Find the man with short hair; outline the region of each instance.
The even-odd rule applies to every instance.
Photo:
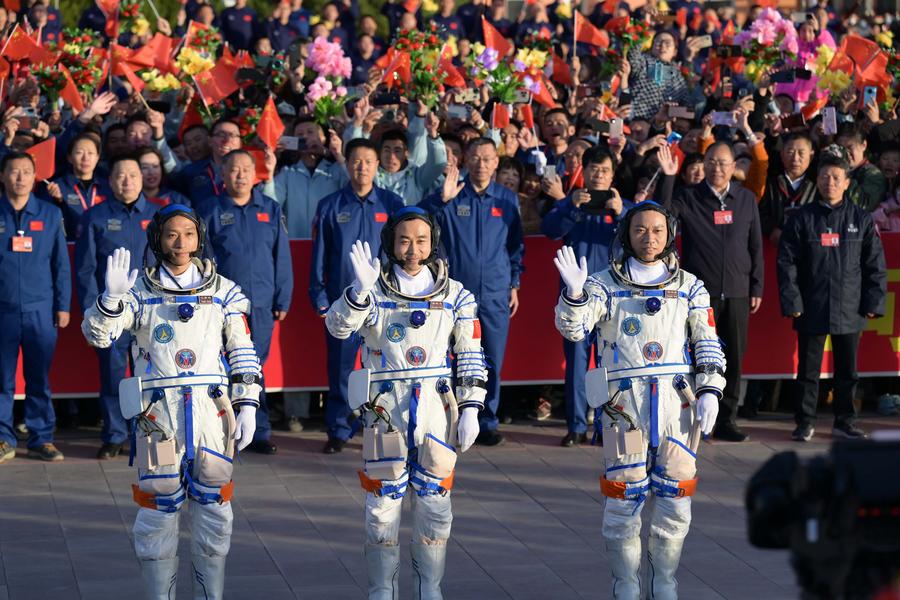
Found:
[[[476,443],[494,447],[505,440],[497,431],[499,423],[500,379],[510,320],[519,307],[518,293],[524,252],[524,243],[517,195],[492,180],[500,162],[498,152],[493,140],[478,137],[466,146],[464,162],[469,174],[462,183],[458,183],[458,168],[448,168],[447,177],[442,191],[425,199],[421,205],[433,215],[442,232],[441,241],[448,257],[450,276],[459,281],[474,294],[479,307],[479,315],[482,331],[482,343],[489,366],[488,392],[480,419],[481,432]]]
[[[867,434],[855,424],[856,413],[853,403],[857,381],[857,352],[861,332],[866,326],[866,320],[884,315],[886,298],[886,265],[882,245],[870,213],[850,200],[851,170],[850,153],[840,146],[831,145],[822,152],[818,168],[816,201],[803,207],[788,221],[780,242],[778,256],[778,275],[782,313],[791,318],[798,337],[798,364],[795,408],[796,428],[791,437],[797,441],[808,441],[814,436],[821,363],[826,339],[830,334],[834,361],[834,420],[832,434],[837,437],[862,438]]]
[[[759,206],[761,230],[763,235],[769,237],[772,242],[777,245],[784,225],[796,210],[814,200],[816,189],[814,174],[809,170],[815,155],[813,141],[807,132],[798,132],[789,135],[783,139],[780,155],[783,172],[768,178]]]
[[[616,190],[611,187],[617,166],[615,158],[605,148],[595,147],[584,152],[582,159],[584,187],[577,189],[557,203],[543,219],[541,226],[542,233],[553,239],[562,239],[566,245],[572,247],[578,255],[586,258],[589,271],[593,273],[603,271],[609,264],[610,248],[615,237],[616,230],[625,212],[633,206],[631,202],[623,201]],[[566,447],[587,443],[587,421],[586,414],[588,407],[584,379],[590,363],[591,355],[598,353],[596,333],[592,330],[582,341],[574,342],[564,338],[566,419],[568,432],[560,444]]]
[[[374,183],[378,167],[378,147],[368,139],[358,138],[350,141],[345,148],[346,165],[350,183],[341,190],[322,199],[317,206],[313,229],[313,248],[309,287],[309,295],[314,308],[323,316],[353,280],[353,272],[345,259],[355,241],[367,242],[376,254],[379,250],[381,230],[391,214],[403,207],[403,200],[395,194],[377,187]],[[342,339],[326,334],[329,390],[325,411],[328,440],[323,450],[327,455],[341,452],[352,431],[349,419],[351,412],[348,399],[348,377],[354,367],[360,342],[357,335]]]
[[[870,213],[877,209],[880,204],[885,200],[888,190],[888,181],[877,167],[869,162],[866,155],[868,146],[865,136],[857,124],[846,123],[841,125],[836,138],[836,143],[847,150],[849,158],[851,183],[848,192],[850,200]]]
[[[14,457],[17,440],[14,429],[13,414],[17,361],[21,348],[25,383],[25,424],[28,430],[28,457],[49,461],[60,461],[65,457],[53,444],[55,418],[49,382],[49,371],[57,341],[57,328],[66,328],[70,318],[71,276],[60,208],[35,197],[32,193],[35,181],[35,161],[28,153],[10,152],[0,160],[0,179],[5,193],[0,198],[0,239],[3,245],[0,255],[0,409],[0,464]]]
[[[199,206],[196,213],[206,222],[208,243],[220,273],[236,283],[250,300],[251,309],[248,321],[258,361],[263,367],[268,357],[275,322],[286,318],[290,306],[293,287],[293,273],[287,232],[280,205],[254,186],[256,168],[253,156],[245,150],[237,149],[226,155],[222,164],[223,192],[216,198]],[[278,448],[270,441],[271,429],[263,380],[259,396],[259,406],[256,412],[257,426],[249,449],[262,454],[274,454]]]
[[[708,290],[717,330],[722,342],[729,367],[713,437],[725,441],[741,442],[748,438],[735,422],[740,393],[741,361],[746,350],[749,315],[758,311],[762,301],[763,279],[763,258],[759,214],[754,193],[747,188],[730,182],[736,166],[732,147],[727,142],[716,142],[708,148],[704,156],[705,179],[702,183],[680,189],[672,198],[672,187],[677,170],[677,163],[667,145],[658,150],[659,167],[665,175],[661,196],[663,203],[679,221],[681,226],[683,259],[685,268],[702,280]]]
[[[134,156],[126,155],[112,159],[109,183],[113,197],[91,208],[83,215],[80,227],[82,233],[76,242],[74,259],[77,297],[83,314],[95,303],[105,281],[107,260],[117,248],[127,248],[133,257],[143,257],[147,241],[146,228],[161,205],[149,201],[142,193],[142,175],[138,161]],[[116,341],[104,347],[96,348],[100,370],[100,408],[103,424],[101,431],[102,445],[97,454],[97,459],[108,460],[118,456],[128,436],[128,424],[121,412],[119,404],[119,384],[125,376],[132,336],[125,331]]]

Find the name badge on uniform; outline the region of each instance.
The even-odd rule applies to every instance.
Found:
[[[120,231],[122,228],[121,220],[117,219],[107,219],[107,230],[112,231]]]
[[[68,194],[66,197],[66,203],[73,206],[80,206],[80,197],[76,194]]]
[[[211,296],[199,296],[198,299],[198,303],[201,304],[212,304],[213,302],[213,297]]]
[[[462,217],[471,217],[471,207],[467,205],[458,205],[456,208],[456,215]]]
[[[821,247],[839,247],[840,243],[840,238],[839,234],[835,233],[821,233]]]
[[[220,213],[220,225],[223,226],[233,225],[235,222],[235,217],[233,213],[227,212],[229,213]]]
[[[714,225],[729,225],[733,223],[733,211],[729,210],[719,210],[714,212]]]
[[[351,214],[346,212],[342,212],[337,214],[336,219],[337,223],[342,224],[351,222]]]
[[[26,252],[30,253],[33,249],[33,239],[29,236],[23,236],[19,235],[12,238],[12,248],[13,252]]]

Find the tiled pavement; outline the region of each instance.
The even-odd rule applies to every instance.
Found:
[[[473,450],[461,457],[454,493],[454,526],[443,590],[447,599],[527,599],[610,598],[609,578],[600,531],[603,502],[598,486],[600,448],[563,449],[557,445],[564,431],[558,422],[505,426],[508,442],[499,448]],[[235,528],[228,564],[227,599],[363,599],[366,573],[362,549],[362,495],[356,474],[360,455],[359,443],[352,443],[341,455],[322,456],[323,433],[277,434],[277,456],[244,455],[236,471]],[[20,457],[0,467],[0,600],[140,599],[140,572],[128,537],[136,509],[129,489],[135,475],[124,459],[102,463],[92,459],[97,447],[96,432],[84,430],[66,434],[58,444],[68,457],[64,463],[46,464]],[[701,483],[694,501],[694,519],[679,572],[681,598],[700,600],[716,598],[777,600],[799,597],[786,553],[753,549],[746,540],[743,501],[744,485],[759,464],[776,452],[792,448],[807,454],[824,451],[832,440],[824,434],[802,447],[787,440],[792,424],[784,414],[743,424],[753,439],[743,444],[702,444],[700,455]],[[189,597],[189,547],[183,534],[179,595]],[[862,419],[862,426],[900,428],[900,418]],[[409,582],[409,558],[405,552],[400,582]],[[409,524],[405,521],[401,539],[409,538]],[[818,431],[831,430],[823,417]]]

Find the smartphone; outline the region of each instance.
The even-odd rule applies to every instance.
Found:
[[[788,115],[784,115],[781,117],[782,129],[789,130],[805,127],[805,119],[802,113],[795,113]]]
[[[837,135],[836,107],[832,106],[827,106],[822,110],[823,120],[823,133],[826,135]]]
[[[864,88],[863,99],[863,107],[871,103],[877,101],[877,94],[878,88],[873,86],[867,86]]]
[[[471,102],[475,102],[477,99],[477,90],[470,88],[465,88],[455,94],[455,101],[460,104],[463,104]]]
[[[667,137],[666,142],[671,145],[678,143],[682,139],[682,135],[677,132],[672,131]]]
[[[609,136],[610,140],[618,140],[622,138],[623,134],[623,123],[621,119],[617,118],[613,118],[609,120]]]
[[[386,91],[384,92],[378,93],[373,96],[371,101],[371,105],[376,107],[383,106],[396,105],[400,104],[400,94],[396,91]]]
[[[599,88],[595,86],[591,85],[579,85],[576,89],[576,98],[580,99],[597,96],[596,92]]]
[[[37,125],[38,121],[37,117],[29,116],[21,116],[16,118],[18,125],[18,129],[21,131],[29,131],[33,129]]]
[[[715,52],[717,57],[722,58],[736,58],[742,56],[742,50],[741,46],[731,45],[722,45],[715,48]]]
[[[681,106],[670,106],[668,110],[668,115],[673,118],[680,118],[692,120],[695,118],[695,113],[685,107]]]
[[[813,74],[812,71],[802,68],[797,68],[793,70],[797,79],[804,80],[810,80]]]
[[[767,110],[768,112],[777,116],[781,116],[782,113],[776,101],[773,99],[767,103]]]
[[[515,93],[513,104],[529,104],[531,96],[529,92],[523,89],[518,89]]]
[[[651,67],[650,75],[653,80],[657,85],[662,86],[665,84],[666,79],[667,71],[664,66],[658,63],[654,63]]]
[[[283,136],[279,138],[279,143],[284,150],[293,151],[304,150],[306,147],[305,139],[294,136]]]
[[[723,111],[713,111],[713,126],[722,126],[733,127],[737,125],[737,119],[733,112]]]
[[[612,192],[609,190],[589,190],[590,197],[590,201],[582,205],[581,209],[587,213],[593,215],[601,215],[606,208],[606,205],[609,200],[614,197]]]
[[[703,49],[711,47],[713,45],[713,41],[711,35],[702,35],[697,37],[699,40],[698,49]]]
[[[774,83],[793,83],[796,79],[796,72],[792,69],[774,72],[770,76],[770,81]]]
[[[469,106],[462,104],[451,104],[447,109],[447,116],[451,118],[463,120],[468,118],[469,114]]]
[[[553,178],[557,177],[557,169],[555,165],[547,165],[544,169],[543,177],[547,179]]]
[[[629,92],[620,92],[618,100],[618,104],[621,108],[621,106],[626,106],[632,104],[633,100],[633,94]]]
[[[808,13],[800,11],[796,11],[791,14],[791,19],[794,24],[800,25],[806,22],[809,17],[812,17]]]

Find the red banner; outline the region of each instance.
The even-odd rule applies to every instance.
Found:
[[[558,276],[551,259],[560,243],[535,235],[526,239],[525,272],[519,294],[520,310],[512,320],[503,373],[504,384],[563,382],[564,364],[561,339],[553,324],[553,310],[557,300]],[[291,246],[295,276],[294,301],[286,321],[276,325],[265,373],[267,388],[271,390],[325,389],[327,385],[324,323],[313,310],[306,294],[312,246],[310,240],[293,240]],[[775,269],[775,249],[768,242],[765,249],[766,279],[764,299],[760,311],[750,318],[748,351],[744,361],[744,374],[751,378],[791,378],[796,370],[796,337],[789,320],[780,316]],[[888,265],[888,296],[885,316],[871,321],[862,337],[858,363],[862,376],[900,376],[900,317],[896,308],[900,289],[900,234],[884,234],[882,238]],[[51,385],[55,396],[95,396],[99,387],[96,355],[89,350],[80,330],[80,314],[74,314],[70,326],[61,331],[51,374]],[[826,346],[823,373],[831,373],[830,346]],[[17,378],[17,395],[24,391],[20,363]],[[73,314],[78,311],[73,302]]]

